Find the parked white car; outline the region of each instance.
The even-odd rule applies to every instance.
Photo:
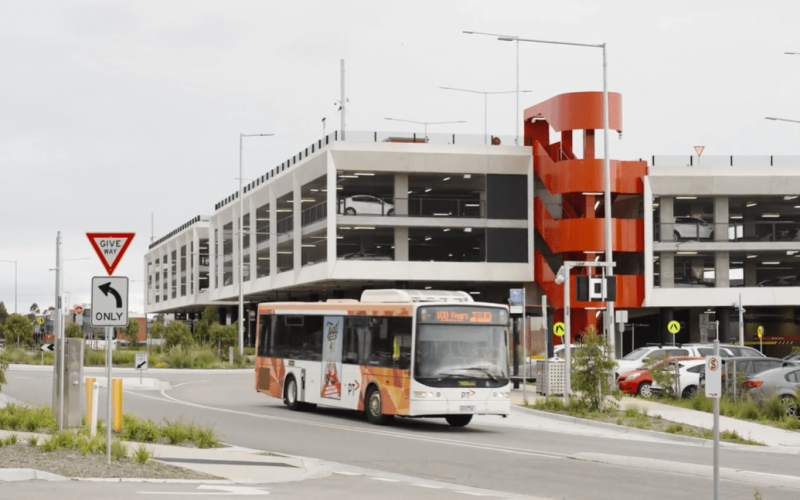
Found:
[[[692,398],[697,391],[700,384],[700,374],[705,370],[705,359],[697,360],[681,360],[669,362],[665,369],[672,373],[675,371],[675,363],[678,363],[678,374],[679,384],[678,393],[685,398]],[[651,387],[651,392],[655,395],[661,394],[662,388],[654,381]],[[674,387],[675,383],[673,374],[671,378]]]
[[[343,204],[341,208],[341,213],[348,215],[371,215],[394,216],[394,209],[393,205],[377,197],[369,195],[356,195],[347,197],[342,200]]]
[[[675,242],[682,239],[710,239],[713,235],[714,230],[712,225],[700,219],[693,217],[676,217],[673,227],[673,238]]]

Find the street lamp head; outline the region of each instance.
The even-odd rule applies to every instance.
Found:
[[[765,119],[770,120],[777,120],[777,118],[773,117],[765,117]]]
[[[503,36],[505,37],[498,37],[498,40],[501,41],[515,41],[518,39],[514,37],[507,37]]]
[[[561,266],[559,270],[558,271],[555,281],[555,283],[560,285],[564,283],[565,279],[566,270],[564,266]]]

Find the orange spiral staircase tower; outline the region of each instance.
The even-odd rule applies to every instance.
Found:
[[[534,279],[555,309],[555,321],[562,321],[564,316],[563,286],[555,283],[556,272],[564,261],[591,261],[604,259],[605,246],[603,193],[604,189],[603,159],[595,156],[595,131],[603,129],[602,92],[579,92],[559,95],[524,110],[524,144],[532,146],[535,177],[534,226],[537,238],[534,255]],[[613,250],[617,280],[616,309],[640,308],[644,298],[644,281],[642,255],[644,248],[644,228],[642,200],[643,188],[642,178],[647,172],[646,162],[610,160],[610,179]],[[573,296],[571,303],[571,336],[575,338],[590,325],[597,327],[600,317],[597,313],[606,305],[601,302],[578,302]],[[622,101],[620,93],[609,93],[609,130],[622,131]],[[577,158],[573,151],[573,136],[575,131],[582,132],[583,158]],[[577,275],[598,272],[588,268],[575,268],[570,277],[573,294]],[[550,143],[550,127],[561,135],[559,142]]]

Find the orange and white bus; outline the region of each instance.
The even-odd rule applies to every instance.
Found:
[[[373,424],[386,424],[394,417],[444,417],[451,426],[465,426],[475,414],[509,415],[510,407],[508,308],[503,305],[475,302],[466,292],[386,289],[364,291],[360,301],[348,299],[311,303],[292,302],[259,304],[257,351],[255,366],[255,386],[258,391],[280,399],[292,410],[311,409],[320,405],[363,411]]]

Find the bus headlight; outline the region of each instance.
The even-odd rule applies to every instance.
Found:
[[[419,391],[413,391],[415,392],[413,394],[415,398],[420,398],[422,399],[427,398],[431,398],[435,397],[433,392]],[[439,393],[437,393],[438,397]]]

